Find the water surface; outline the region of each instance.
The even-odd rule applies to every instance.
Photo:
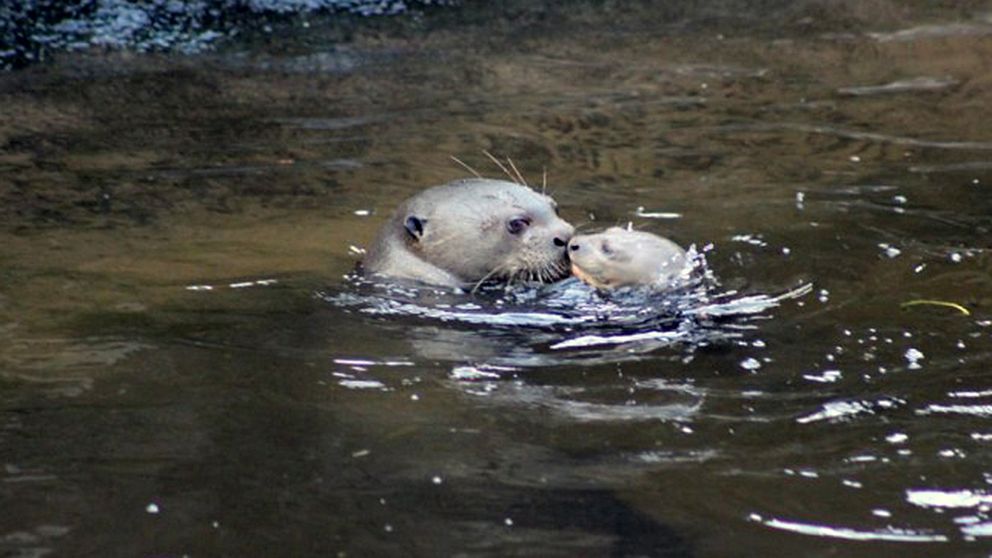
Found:
[[[979,3],[948,10],[868,2],[841,13],[807,3],[787,10],[729,12],[703,1],[677,10],[646,3],[623,13],[600,7],[472,13],[471,6],[427,21],[357,32],[348,42],[328,42],[320,29],[278,28],[273,39],[194,57],[109,54],[72,57],[0,76],[0,387],[0,549],[13,556],[108,554],[112,555],[959,556],[986,556],[992,534],[992,313],[992,138],[989,134],[991,27]],[[486,175],[499,175],[482,150],[511,158],[533,184],[547,180],[566,217],[588,231],[625,223],[701,247],[721,288],[744,296],[781,293],[809,283],[813,291],[758,314],[732,337],[689,336],[650,346],[612,347],[599,355],[554,344],[575,333],[490,326],[432,317],[361,312],[326,298],[355,288],[345,279],[391,207],[419,189],[466,175],[452,154]]]

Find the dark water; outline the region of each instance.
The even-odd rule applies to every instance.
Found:
[[[425,20],[355,30],[347,42],[329,42],[321,27],[276,29],[271,39],[194,57],[117,54],[78,56],[0,76],[0,544],[3,555],[692,556],[986,556],[992,548],[992,141],[991,7],[977,2],[951,7],[878,1],[846,4],[633,3],[622,12],[596,3],[554,8],[465,6]],[[358,310],[327,299],[356,289],[345,278],[386,213],[403,197],[466,173],[449,156],[497,177],[482,149],[510,158],[536,184],[545,171],[565,217],[589,230],[626,223],[701,247],[721,288],[746,295],[777,294],[810,283],[813,291],[766,309],[730,336],[611,347],[597,355],[554,344],[572,333]],[[490,304],[466,294],[466,304]]]
[[[310,28],[312,18],[325,21],[355,17],[393,16],[399,14],[420,16],[427,6],[452,4],[451,0],[200,0],[193,2],[174,0],[16,0],[0,4],[0,70],[20,68],[43,61],[64,52],[80,52],[94,50],[122,50],[134,52],[176,52],[194,54],[206,51],[230,38],[255,34],[271,35],[277,25]]]

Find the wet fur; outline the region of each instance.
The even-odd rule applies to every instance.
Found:
[[[572,273],[579,279],[597,289],[609,289],[628,286],[645,286],[655,288],[666,288],[678,281],[689,265],[686,253],[677,245],[669,240],[653,234],[614,227],[599,233],[575,235],[569,243]]]
[[[551,281],[564,277],[568,269],[564,246],[555,246],[555,237],[566,243],[575,229],[557,216],[553,200],[519,183],[484,179],[466,179],[428,189],[402,203],[383,226],[369,250],[364,266],[365,270],[376,274],[447,286],[474,287],[488,280],[510,284],[519,281]],[[518,216],[525,216],[532,221],[524,232],[516,236],[507,232],[507,221]],[[416,239],[403,226],[409,216],[415,216],[424,222],[422,234]]]

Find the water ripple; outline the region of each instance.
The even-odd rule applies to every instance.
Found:
[[[916,138],[853,130],[830,126],[785,122],[787,123],[753,123],[725,125],[716,127],[717,131],[729,132],[768,131],[793,131],[811,134],[834,136],[847,139],[867,141],[913,147],[956,150],[992,150],[992,142],[956,141],[925,140]]]
[[[621,360],[679,343],[697,347],[721,340],[739,338],[752,327],[749,322],[764,315],[785,301],[799,299],[813,291],[809,283],[777,295],[740,293],[720,290],[701,253],[690,250],[697,267],[690,284],[662,293],[638,289],[622,289],[607,293],[597,291],[574,279],[546,286],[485,287],[470,295],[423,286],[379,283],[359,276],[351,276],[349,288],[338,292],[320,292],[318,297],[336,306],[365,315],[419,320],[434,325],[418,337],[416,327],[410,330],[418,345],[431,359],[440,356],[450,347],[450,360],[471,360],[472,350],[492,346],[492,356],[502,354],[503,358],[481,358],[488,364],[514,366],[574,362],[590,357],[597,362]],[[466,332],[455,327],[460,324],[485,327]],[[442,330],[435,329],[438,324],[451,324]],[[566,351],[561,358],[552,356]]]
[[[759,522],[768,527],[805,535],[833,538],[857,541],[882,541],[923,543],[928,542],[948,542],[947,536],[928,532],[906,529],[898,529],[890,527],[885,529],[869,531],[804,522],[774,518],[763,518],[759,515],[753,513],[749,519]]]

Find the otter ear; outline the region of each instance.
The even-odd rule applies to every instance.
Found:
[[[413,239],[418,240],[423,236],[424,226],[427,222],[427,220],[412,215],[407,217],[404,223],[404,227],[407,232]]]

